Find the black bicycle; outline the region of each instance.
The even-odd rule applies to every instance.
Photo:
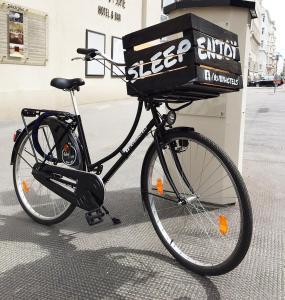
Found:
[[[22,131],[18,130],[15,136],[15,144],[12,155],[14,185],[19,202],[27,214],[38,223],[48,225],[59,223],[69,216],[76,206],[86,211],[86,218],[90,226],[102,221],[104,216],[110,213],[104,205],[105,185],[145,138],[150,133],[153,137],[153,142],[146,153],[141,172],[141,189],[142,201],[157,234],[168,251],[185,267],[200,274],[211,275],[223,274],[232,270],[240,263],[246,254],[250,244],[252,232],[252,214],[249,196],[241,175],[231,160],[220,147],[204,136],[187,127],[173,127],[176,119],[176,111],[193,103],[189,101],[174,109],[168,101],[153,97],[139,97],[137,113],[132,127],[128,135],[122,143],[113,153],[93,164],[91,162],[82,124],[74,93],[85,83],[80,79],[56,79],[51,81],[51,86],[70,92],[74,109],[74,114],[66,112],[35,109],[22,109],[22,116],[25,127]],[[134,142],[128,148],[127,146],[133,136],[139,122],[143,107],[152,114],[152,119]],[[78,53],[84,55],[83,60],[88,61],[101,57],[114,64],[116,63],[95,49],[78,49]],[[114,165],[101,179],[104,163],[118,155],[120,156]],[[167,106],[167,113],[161,114],[158,109],[163,103]],[[26,118],[36,118],[29,125]],[[112,218],[114,224],[120,223],[120,219]]]

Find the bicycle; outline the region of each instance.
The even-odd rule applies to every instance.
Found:
[[[239,172],[227,154],[211,140],[191,128],[183,127],[174,127],[177,111],[191,104],[192,100],[172,109],[170,101],[152,97],[139,96],[136,116],[130,132],[118,148],[109,155],[95,163],[91,161],[82,123],[75,96],[75,92],[85,83],[80,79],[55,79],[51,80],[51,86],[70,92],[74,114],[58,111],[23,108],[22,115],[25,129],[17,131],[11,160],[15,190],[19,201],[25,212],[35,221],[41,224],[48,225],[59,223],[68,217],[77,206],[86,211],[86,220],[90,226],[102,222],[104,215],[111,215],[104,205],[105,186],[117,171],[136,149],[147,135],[151,134],[154,140],[147,151],[143,162],[141,174],[141,194],[144,207],[148,213],[153,226],[159,238],[169,252],[184,266],[188,269],[202,275],[219,275],[230,271],[239,265],[248,251],[252,234],[252,214],[249,196],[244,182]],[[87,61],[104,59],[113,64],[121,66],[95,49],[77,49],[78,53],[85,56],[74,58]],[[152,119],[131,145],[126,148],[133,136],[140,120],[143,107],[152,114]],[[121,156],[101,179],[104,163],[117,156]],[[158,110],[164,103],[169,111],[162,114]],[[37,117],[29,125],[25,120],[29,117]],[[120,220],[112,217],[113,224],[119,224]]]

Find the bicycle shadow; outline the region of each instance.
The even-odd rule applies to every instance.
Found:
[[[126,297],[135,299],[144,298],[155,299],[159,298],[183,300],[190,299],[197,292],[205,294],[206,299],[220,299],[219,291],[211,280],[192,273],[183,268],[171,257],[154,251],[137,249],[125,246],[109,247],[99,242],[101,249],[94,245],[94,233],[98,238],[100,232],[117,228],[107,223],[90,228],[85,222],[84,218],[78,222],[76,214],[65,222],[55,226],[47,227],[39,225],[33,222],[21,213],[8,217],[0,214],[0,226],[1,256],[0,261],[1,275],[0,288],[3,299],[17,298],[22,299],[57,299],[61,297],[76,299],[125,299]],[[141,205],[140,194],[136,188],[127,190],[111,192],[108,199],[109,203],[108,209],[113,210],[117,216],[128,221],[119,226],[123,227],[141,223],[147,221]],[[131,219],[126,216],[126,207],[130,207],[134,215]],[[175,295],[172,286],[176,284],[183,288]],[[84,232],[83,236],[72,231]],[[63,233],[67,229],[71,234]]]

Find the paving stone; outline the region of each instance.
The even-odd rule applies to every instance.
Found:
[[[12,184],[12,171],[9,165],[12,142],[6,142],[18,124],[0,122],[0,145],[8,145],[0,148],[1,165],[0,178],[0,298],[4,300],[9,299],[172,299],[180,300],[197,299],[255,299],[259,300],[274,299],[284,299],[284,269],[285,187],[284,183],[285,173],[285,103],[282,92],[272,93],[271,89],[248,89],[248,107],[246,115],[246,129],[243,173],[251,196],[254,216],[254,232],[252,244],[246,258],[239,267],[230,273],[219,277],[202,277],[185,270],[170,256],[158,239],[142,207],[139,186],[140,170],[144,154],[151,140],[146,140],[136,153],[111,181],[108,190],[106,204],[112,213],[124,222],[116,227],[106,218],[104,222],[94,227],[88,227],[82,211],[77,210],[64,222],[55,226],[47,227],[36,224],[24,214],[16,199]],[[92,156],[98,158],[115,147],[123,138],[131,124],[131,116],[135,113],[136,101],[127,100],[105,104],[86,105],[81,107]],[[120,126],[106,127],[108,117],[117,122]],[[149,120],[149,115],[143,114],[143,121]]]

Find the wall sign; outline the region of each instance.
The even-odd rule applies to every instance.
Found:
[[[93,48],[98,50],[103,53],[105,53],[106,47],[106,38],[105,34],[89,30],[86,30],[86,48]],[[98,59],[99,61],[95,60],[95,61],[86,62],[86,69],[85,73],[86,77],[104,77],[105,75],[105,61],[103,58],[102,60]]]
[[[33,9],[21,7],[17,5],[6,3],[0,1],[0,63],[31,65],[46,65],[48,53],[47,30],[47,16],[45,13],[33,10]]]
[[[115,11],[104,6],[99,5],[98,8],[98,15],[108,18],[108,19],[120,22],[122,20],[121,13],[120,13],[117,11]],[[116,7],[114,8],[118,8],[125,9],[126,7],[126,0],[107,0],[109,4],[110,4]]]
[[[123,46],[122,39],[117,37],[112,36],[112,44],[111,57],[115,62],[124,63],[124,51]],[[114,77],[125,77],[125,67],[118,67],[112,64],[111,76]]]
[[[10,57],[23,58],[24,56],[24,36],[23,17],[23,13],[18,12],[14,11],[10,11],[8,14],[8,18],[9,26],[8,24],[9,34],[9,53]]]

